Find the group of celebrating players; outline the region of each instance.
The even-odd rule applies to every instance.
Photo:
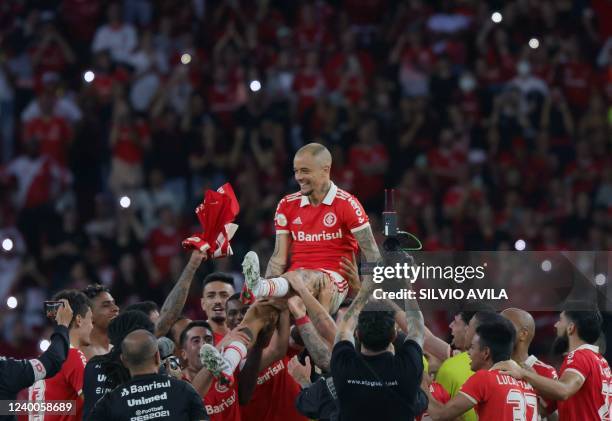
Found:
[[[511,308],[499,313],[485,307],[464,308],[451,322],[452,345],[433,335],[427,328],[416,300],[406,300],[404,309],[389,301],[372,308],[373,282],[366,272],[360,277],[354,255],[360,252],[362,262],[384,263],[365,213],[357,198],[339,188],[330,180],[331,154],[322,144],[311,143],[298,150],[294,159],[295,178],[301,190],[280,200],[275,216],[276,244],[263,277],[257,255],[249,251],[242,262],[245,283],[241,293],[235,293],[232,276],[212,272],[203,281],[202,309],[207,320],[190,320],[180,316],[197,269],[211,254],[194,249],[185,268],[159,312],[154,307],[136,306],[121,312],[105,288],[93,285],[82,292],[62,290],[55,299],[66,300],[73,314],[69,327],[70,351],[60,371],[53,377],[39,380],[29,388],[30,401],[76,400],[78,418],[104,419],[104,403],[116,388],[130,379],[134,361],[127,363],[125,352],[142,329],[159,338],[166,336],[173,342],[169,352],[159,352],[164,372],[176,379],[190,383],[201,398],[210,420],[305,420],[317,416],[321,419],[401,419],[528,420],[547,419],[573,420],[612,420],[612,377],[609,366],[594,344],[601,334],[601,315],[596,309],[569,302],[556,325],[559,349],[567,354],[559,372],[527,353],[536,328],[532,316],[524,310]],[[332,416],[304,410],[314,378],[322,374],[332,401]],[[58,416],[32,414],[31,419],[62,419]],[[380,368],[388,363],[393,369]]]

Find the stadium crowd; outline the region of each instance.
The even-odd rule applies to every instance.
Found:
[[[519,237],[533,250],[609,250],[612,246],[611,216],[612,206],[612,111],[612,7],[608,0],[577,1],[361,1],[357,0],[300,2],[220,0],[169,1],[127,0],[120,2],[57,0],[53,1],[7,1],[0,3],[0,241],[0,295],[2,323],[0,355],[26,357],[38,354],[38,339],[49,334],[40,306],[44,298],[63,288],[82,289],[95,282],[108,287],[120,307],[146,299],[162,304],[188,259],[180,244],[196,223],[193,212],[204,191],[231,180],[241,205],[240,228],[231,245],[238,256],[253,248],[265,258],[272,252],[274,209],[280,197],[295,190],[290,157],[305,142],[317,138],[333,151],[333,181],[361,199],[379,236],[383,187],[396,187],[400,226],[421,238],[426,250],[510,250]],[[242,283],[236,260],[222,259],[203,265],[204,271],[220,270],[233,274],[237,291]],[[200,319],[200,286],[194,284],[184,311],[192,319]],[[15,311],[3,305],[10,294],[20,303]]]

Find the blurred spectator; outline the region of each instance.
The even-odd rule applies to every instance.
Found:
[[[109,50],[113,60],[119,63],[128,63],[132,53],[136,47],[138,42],[138,36],[134,27],[129,23],[124,23],[122,19],[119,4],[113,3],[107,8],[107,23],[96,30],[92,45],[92,51],[96,53],[102,50]]]

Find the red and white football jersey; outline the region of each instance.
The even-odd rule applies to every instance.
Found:
[[[238,382],[235,382],[233,386],[229,387],[219,384],[217,380],[214,380],[209,390],[203,400],[204,407],[211,421],[240,421],[241,417],[238,398]]]
[[[432,382],[429,386],[429,391],[433,398],[437,401],[443,404],[447,403],[451,399],[450,395],[442,385],[436,382]],[[432,420],[426,410],[425,412],[415,418],[418,421],[430,421]]]
[[[537,359],[534,355],[530,355],[524,362],[525,365],[532,368],[538,375],[552,379],[558,379],[557,372],[555,368]],[[557,407],[557,402],[553,400],[546,399],[540,396],[539,395],[539,400],[542,406],[546,409],[546,413],[549,414],[553,413]]]
[[[255,421],[259,420],[276,421],[307,421],[307,418],[299,414],[295,406],[296,399],[300,392],[301,388],[290,375],[287,369],[291,356],[287,355],[282,359],[275,362],[260,372],[257,379],[257,383],[252,397],[248,404],[240,407],[241,411],[242,421]]]
[[[474,408],[480,420],[513,421],[517,419],[526,420],[538,419],[538,400],[534,388],[528,383],[521,380],[517,380],[508,375],[503,375],[497,370],[479,370],[464,383],[459,392],[475,404]]]
[[[567,355],[560,369],[561,377],[566,371],[575,373],[584,379],[584,383],[576,394],[564,401],[557,401],[559,421],[606,420],[612,420],[611,410],[612,406],[612,375],[608,363],[600,353],[597,346],[585,344]]]
[[[69,421],[77,419],[82,419],[83,401],[80,396],[82,391],[84,371],[87,360],[85,356],[79,349],[70,347],[67,357],[60,370],[54,377],[38,381],[31,386],[28,391],[28,401],[52,401],[57,400],[72,401],[76,402],[76,415],[50,415],[43,412],[29,415],[29,421]]]
[[[290,234],[292,239],[290,249],[291,259],[289,271],[299,269],[310,269],[315,270],[324,269],[338,272],[340,268],[340,261],[342,256],[352,259],[353,255],[358,249],[358,244],[353,234],[368,227],[369,223],[368,217],[357,198],[331,183],[331,188],[320,205],[316,206],[311,205],[308,197],[303,195],[299,192],[285,196],[279,203],[275,215],[275,226],[277,234]]]

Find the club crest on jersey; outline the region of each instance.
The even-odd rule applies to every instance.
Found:
[[[220,393],[225,393],[230,389],[226,386],[221,384],[217,381],[216,383],[215,381],[215,389]]]
[[[285,215],[281,213],[277,213],[275,218],[276,220],[276,222],[279,226],[284,227],[287,225],[287,219]]]
[[[336,215],[332,212],[328,212],[324,217],[323,220],[323,224],[327,227],[331,227],[335,225],[337,221],[337,219]]]

